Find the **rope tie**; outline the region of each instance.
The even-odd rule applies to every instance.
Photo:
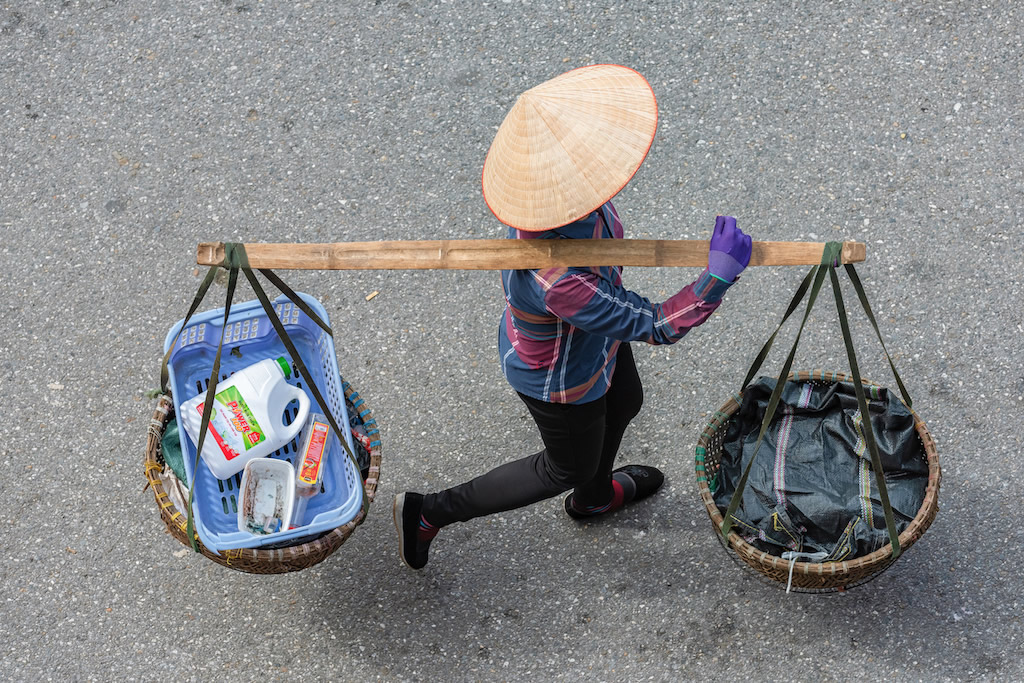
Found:
[[[161,433],[163,429],[163,422],[160,420],[152,418],[148,427],[148,431],[149,435],[159,438],[161,437]]]
[[[812,553],[796,551],[785,551],[781,556],[783,560],[790,560],[789,576],[786,589],[786,594],[790,593],[795,565],[798,558],[806,558],[807,561],[814,562],[820,562],[828,557],[828,553],[821,551]]]

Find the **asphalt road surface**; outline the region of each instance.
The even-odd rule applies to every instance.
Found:
[[[1024,316],[1021,303],[1024,14],[1015,2],[620,2],[552,0],[470,2],[76,1],[3,0],[0,13],[0,676],[8,680],[277,680],[494,681],[783,680],[1008,681],[1024,679],[1020,586]],[[707,239],[716,214],[731,214],[758,240],[859,240],[869,247],[861,272],[893,357],[938,445],[944,476],[938,518],[923,539],[877,580],[841,595],[791,595],[737,567],[719,547],[695,489],[694,445],[709,415],[731,395],[804,274],[804,268],[751,268],[709,322],[672,348],[634,347],[646,394],[645,408],[627,434],[621,461],[656,464],[669,478],[661,493],[606,520],[580,526],[561,512],[561,498],[443,530],[422,573],[400,564],[389,508],[399,490],[437,490],[540,447],[535,428],[498,366],[496,328],[503,304],[495,272],[287,272],[286,282],[322,300],[334,324],[340,370],[372,406],[383,430],[384,459],[380,492],[367,520],[335,554],[313,568],[283,576],[251,576],[195,556],[166,533],[143,475],[142,460],[165,333],[184,315],[201,278],[194,251],[200,241],[293,242],[503,237],[482,199],[479,174],[490,140],[518,93],[567,69],[593,63],[624,63],[647,76],[659,100],[659,132],[644,167],[615,201],[631,238]],[[822,298],[797,355],[800,368],[847,369],[834,309]],[[627,286],[659,302],[693,279],[695,270],[632,268],[624,275]],[[871,329],[854,310],[854,331],[865,377],[894,383]],[[219,306],[225,290],[215,285],[207,308]],[[786,350],[778,350],[766,366],[778,370]]]

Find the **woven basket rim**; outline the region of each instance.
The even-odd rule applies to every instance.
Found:
[[[225,550],[219,554],[209,549],[195,536],[201,554],[217,563],[232,569],[257,574],[274,574],[300,570],[318,564],[340,547],[357,527],[365,521],[366,513],[361,509],[351,521],[302,543],[280,548],[248,548]],[[191,548],[186,532],[187,515],[176,507],[164,486],[165,466],[160,457],[163,432],[174,413],[173,401],[169,394],[161,394],[149,426],[144,462],[145,475],[167,531],[186,547]],[[368,476],[364,483],[364,493],[369,506],[374,502],[378,486],[382,456],[381,439],[371,446]],[[346,383],[345,388],[346,398],[356,394]],[[368,407],[364,407],[365,414],[374,419]],[[177,477],[170,472],[171,479]]]
[[[786,560],[761,550],[748,543],[737,532],[729,530],[728,547],[750,566],[773,579],[770,570],[789,572],[799,576],[827,577],[836,579],[835,586],[847,585],[841,578],[852,577],[851,581],[862,582],[865,575],[872,575],[885,569],[893,562],[891,542],[870,554],[847,561],[817,563]],[[938,496],[941,480],[941,470],[935,444],[924,422],[912,408],[908,408],[914,416],[916,430],[924,448],[929,471],[924,500],[916,515],[899,537],[902,555],[920,538],[933,522],[938,510]],[[699,492],[716,534],[721,541],[719,529],[724,519],[715,503],[709,487],[702,457],[698,454],[695,467]],[[740,393],[729,398],[711,418],[699,437],[697,449],[704,448],[710,437],[727,422],[740,406]],[[796,371],[789,373],[787,380],[841,382],[853,379],[844,373],[816,370],[812,371]],[[862,383],[885,388],[881,384],[862,377]]]

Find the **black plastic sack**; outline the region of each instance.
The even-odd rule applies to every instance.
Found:
[[[864,426],[853,385],[849,382],[825,383],[788,381],[784,387],[778,407],[754,462],[733,527],[749,543],[776,556],[792,550],[802,554],[799,560],[838,561],[866,555],[889,543],[883,509],[863,435]],[[909,410],[886,389],[865,384],[870,422],[876,439],[898,532],[902,532],[921,508],[928,479],[928,465]],[[724,516],[744,468],[750,460],[776,378],[762,377],[744,390],[741,406],[729,422],[721,459],[721,467],[712,495]]]

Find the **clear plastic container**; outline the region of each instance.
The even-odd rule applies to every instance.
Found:
[[[295,474],[292,465],[286,461],[267,458],[259,458],[248,461],[243,470],[240,489],[241,504],[238,511],[238,530],[244,532],[260,536],[286,531],[291,527],[295,498]]]

